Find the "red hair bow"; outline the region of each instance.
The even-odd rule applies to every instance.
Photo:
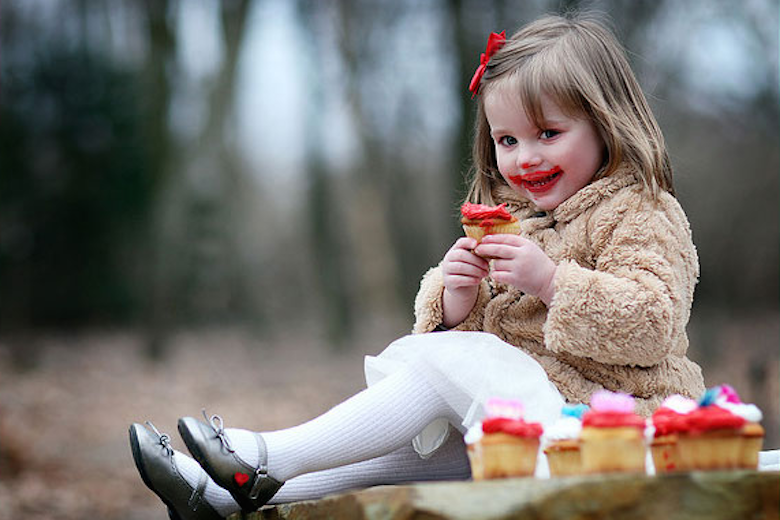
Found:
[[[492,57],[506,42],[505,31],[503,31],[499,34],[492,32],[488,39],[486,50],[480,57],[480,64],[472,78],[469,87],[469,91],[472,92],[472,98],[476,96],[482,77],[483,76],[489,61]]]

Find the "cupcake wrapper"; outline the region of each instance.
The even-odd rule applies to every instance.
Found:
[[[473,238],[479,242],[485,235],[492,234],[518,234],[520,230],[520,222],[518,221],[496,225],[488,227],[484,227],[479,225],[472,225],[464,224],[463,229],[467,237]]]
[[[492,434],[484,437],[481,447],[482,453],[482,478],[487,479],[508,478],[513,477],[532,476],[535,470],[539,445],[538,439],[513,437],[505,434]]]
[[[612,472],[645,473],[646,446],[642,434],[638,429],[631,427],[618,427],[614,428],[584,428],[581,435],[581,453],[583,473],[607,473]]]
[[[582,474],[582,469],[581,454],[579,449],[567,449],[565,450],[549,450],[545,451],[549,465],[550,476],[569,476]]]
[[[730,435],[724,432],[714,431],[696,435],[680,435],[678,442],[680,462],[687,470],[713,470],[738,468],[742,466],[741,458],[743,443],[738,434]]]

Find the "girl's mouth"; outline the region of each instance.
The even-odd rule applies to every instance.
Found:
[[[521,175],[509,176],[510,181],[532,193],[539,193],[544,192],[552,188],[562,176],[562,170],[558,165],[549,170],[543,171],[538,171]]]

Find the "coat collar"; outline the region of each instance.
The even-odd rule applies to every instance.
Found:
[[[541,221],[564,222],[569,222],[603,200],[611,197],[620,190],[628,186],[640,183],[632,168],[624,167],[619,169],[609,176],[595,181],[581,189],[550,212],[545,212],[522,196],[514,189],[507,185],[498,186],[494,192],[494,199],[500,202],[506,202],[508,210],[522,220],[538,216]]]

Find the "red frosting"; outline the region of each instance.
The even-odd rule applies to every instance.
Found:
[[[461,213],[467,220],[472,220],[495,219],[509,221],[513,219],[512,215],[505,209],[505,202],[497,206],[491,206],[466,202],[461,207]]]
[[[735,429],[740,428],[746,423],[745,419],[732,413],[725,409],[718,406],[713,405],[698,408],[686,416],[686,424],[691,433],[695,434],[718,429]]]
[[[534,423],[526,422],[521,419],[513,419],[502,417],[497,417],[484,420],[482,425],[483,433],[487,434],[494,433],[504,433],[520,437],[526,437],[537,438],[541,436],[543,431],[542,427],[540,423]]]
[[[667,408],[660,408],[653,413],[652,422],[655,428],[654,437],[663,436],[682,431],[687,430],[687,415],[681,414]]]
[[[590,410],[583,416],[583,426],[611,428],[612,427],[634,427],[642,429],[645,427],[645,419],[637,414],[631,413],[607,411],[598,411]]]

